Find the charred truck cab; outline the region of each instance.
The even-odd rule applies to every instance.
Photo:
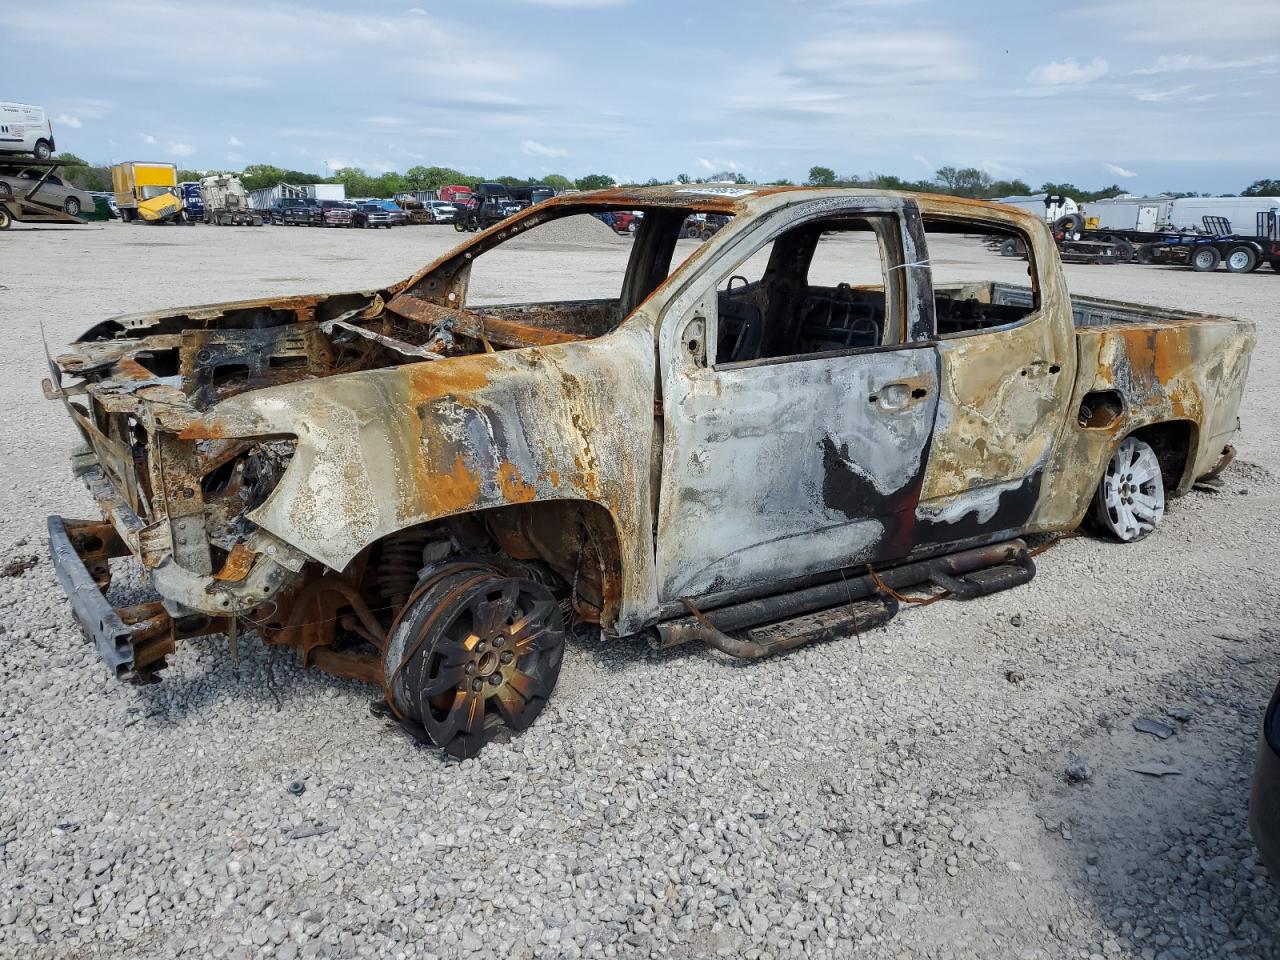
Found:
[[[495,727],[527,728],[552,693],[570,622],[596,623],[606,637],[646,632],[659,646],[698,641],[749,659],[888,621],[900,590],[930,584],[962,599],[1027,582],[1035,572],[1022,535],[1074,529],[1087,519],[1114,540],[1136,540],[1153,530],[1171,497],[1226,463],[1255,334],[1248,323],[1068,296],[1051,235],[1035,216],[953,198],[848,190],[675,186],[581,194],[543,201],[493,226],[410,278],[383,290],[238,302],[119,317],[96,324],[54,362],[45,393],[64,403],[85,442],[72,461],[101,509],[101,520],[49,519],[51,553],[78,620],[119,677],[152,681],[184,637],[255,630],[266,643],[292,647],[305,664],[376,684],[405,728],[456,756],[472,756]],[[608,211],[643,211],[628,263],[609,296],[484,306],[470,291],[472,269],[493,249],[559,218]],[[929,261],[930,236],[969,233],[1017,236],[1030,250],[1028,286],[949,282]],[[117,610],[106,598],[114,557],[135,557],[159,595],[152,603]],[[730,222],[679,264],[676,245],[687,216],[726,215]],[[870,257],[866,275],[845,268],[842,257],[858,250]]]

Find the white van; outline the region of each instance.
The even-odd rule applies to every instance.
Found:
[[[31,154],[41,161],[51,159],[55,145],[51,124],[43,107],[20,103],[0,101],[0,154],[8,153]]]

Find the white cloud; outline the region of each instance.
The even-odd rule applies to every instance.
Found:
[[[144,143],[151,145],[156,145],[158,142],[156,138],[152,135],[148,134],[142,134],[141,137]]]
[[[1104,76],[1109,71],[1109,64],[1104,58],[1097,57],[1085,64],[1081,64],[1073,57],[1068,57],[1060,61],[1055,61],[1035,67],[1027,76],[1028,81],[1039,86],[1079,86],[1090,83]]]
[[[191,156],[194,152],[194,147],[190,144],[179,142],[169,142],[164,145],[165,152],[169,155],[177,157],[186,157]]]
[[[1136,94],[1135,96],[1137,100],[1145,102],[1166,102],[1182,95],[1195,88],[1193,85],[1182,85],[1177,87],[1163,90],[1149,91]]]
[[[411,7],[405,13],[414,15],[427,16],[427,11],[420,7]]]
[[[1025,172],[1024,170],[1008,165],[999,161],[991,160],[984,160],[978,165],[980,169],[994,177],[1010,179],[1022,176]]]
[[[1108,172],[1122,178],[1130,178],[1138,176],[1136,172],[1112,163],[1104,163],[1103,166]]]
[[[238,147],[243,146],[243,143],[235,136],[233,135],[228,138],[228,146]]]
[[[105,118],[113,111],[115,104],[111,101],[90,98],[65,101],[60,105],[65,107],[67,113],[82,120],[96,120]]]
[[[406,123],[405,119],[397,116],[385,115],[380,115],[367,118],[367,123],[378,126],[400,126]]]
[[[715,169],[714,164],[709,159],[703,158],[697,158],[696,163],[697,166],[706,170],[711,171]]]
[[[1209,7],[1201,0],[1093,0],[1067,12],[1074,19],[1093,21],[1089,29],[1105,31],[1108,35],[1150,43],[1154,42],[1201,47],[1212,42],[1229,42],[1238,40],[1272,42],[1275,36],[1275,0],[1232,0]]]
[[[863,32],[851,35],[833,35],[803,43],[788,56],[783,75],[815,88],[847,93],[856,88],[916,87],[969,79],[976,75],[965,46],[955,38],[941,33],[933,34],[905,31],[900,33],[883,31],[878,33]]]
[[[1198,54],[1178,54],[1176,55],[1160,55],[1152,66],[1131,71],[1134,75],[1155,75],[1196,71],[1242,70],[1258,67],[1273,66],[1280,63],[1280,55],[1265,55],[1233,60],[1222,60]]]
[[[82,124],[80,118],[64,113],[59,113],[54,119],[56,123],[73,128],[80,128]]]
[[[922,165],[926,170],[931,172],[935,169],[933,164],[927,157],[919,153],[914,153],[911,158]]]
[[[548,145],[532,139],[525,139],[520,142],[521,151],[527,155],[554,158],[568,157],[568,151],[563,148]]]

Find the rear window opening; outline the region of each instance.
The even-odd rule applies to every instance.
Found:
[[[1040,311],[1040,294],[1032,245],[1028,236],[1015,228],[1002,228],[989,222],[924,216],[923,220],[932,278],[937,334],[939,338],[970,335],[1021,323]],[[1005,256],[1025,257],[1029,288],[991,282],[984,266],[974,264],[970,255],[974,240],[980,238]]]

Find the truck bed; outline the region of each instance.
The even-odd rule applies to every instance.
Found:
[[[1088,328],[1121,325],[1158,325],[1165,326],[1207,322],[1240,323],[1236,318],[1226,317],[1118,301],[1071,295],[1073,323],[1078,328]],[[994,304],[1028,308],[1032,303],[1032,292],[1029,287],[999,283],[965,285],[964,291],[969,295],[974,286],[990,288],[989,301]]]

